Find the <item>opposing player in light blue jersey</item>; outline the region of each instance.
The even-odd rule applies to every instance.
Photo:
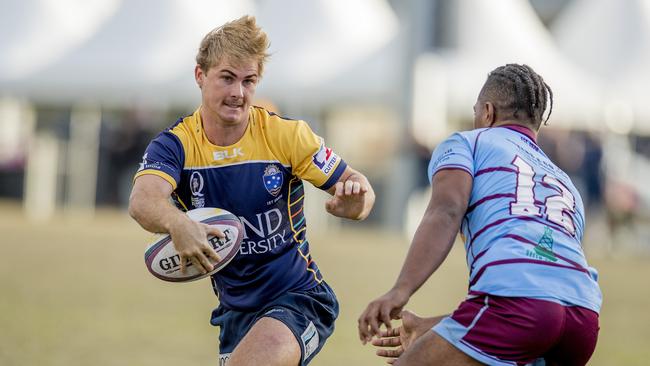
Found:
[[[581,244],[585,224],[583,203],[578,192],[567,175],[554,164],[536,144],[536,135],[549,104],[549,117],[552,110],[552,91],[545,81],[527,65],[509,64],[491,71],[474,107],[474,130],[454,134],[438,146],[433,153],[427,172],[432,184],[431,200],[413,240],[399,277],[391,290],[371,303],[359,318],[359,335],[364,343],[379,334],[373,343],[379,347],[397,346],[397,349],[379,349],[378,354],[387,357],[398,357],[394,365],[523,365],[531,363],[553,365],[585,365],[594,351],[599,330],[598,315],[601,305],[601,296],[596,271],[588,266]],[[459,230],[464,239],[469,273],[469,294],[450,316],[422,319],[402,310],[411,296],[445,260]],[[391,318],[404,320],[401,328],[391,330]],[[389,330],[380,331],[382,322]]]
[[[148,231],[170,233],[181,258],[181,271],[189,263],[206,273],[213,270],[208,258],[219,259],[206,240],[208,235],[224,235],[215,228],[190,220],[182,211],[203,207],[220,207],[233,213],[241,219],[245,232],[240,251],[229,265],[211,277],[220,305],[212,312],[211,323],[220,327],[220,365],[307,365],[320,350],[333,331],[338,311],[338,302],[331,288],[327,285],[310,253],[304,211],[303,179],[332,194],[324,208],[333,215],[357,220],[366,218],[374,204],[374,193],[367,179],[349,166],[316,135],[304,121],[286,119],[250,104],[262,74],[269,44],[266,34],[257,26],[254,18],[246,16],[208,32],[201,43],[196,61],[195,78],[202,95],[202,105],[192,114],[180,119],[151,142],[136,175],[129,208],[130,214]]]

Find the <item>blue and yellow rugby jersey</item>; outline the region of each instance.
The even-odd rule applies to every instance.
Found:
[[[237,215],[244,225],[245,233],[240,251],[228,266],[212,277],[213,285],[222,305],[239,310],[255,310],[287,291],[310,289],[322,281],[320,272],[309,252],[303,208],[304,198],[303,179],[324,190],[336,184],[346,167],[346,163],[330,149],[325,146],[323,139],[317,136],[304,121],[284,119],[259,107],[250,107],[248,126],[244,135],[237,143],[229,146],[214,146],[205,135],[199,110],[184,118],[157,136],[146,149],[140,168],[135,177],[147,174],[159,175],[174,187],[173,198],[178,206],[186,210],[203,207],[220,207]]]

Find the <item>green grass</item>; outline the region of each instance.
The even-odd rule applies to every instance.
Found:
[[[207,280],[184,284],[165,283],[148,274],[142,260],[148,235],[122,213],[102,213],[94,220],[60,218],[48,223],[29,223],[16,211],[17,207],[2,205],[0,209],[0,365],[57,365],[216,365],[217,329],[208,324],[210,311],[218,304]],[[312,251],[327,280],[337,292],[341,305],[341,312],[336,331],[312,365],[382,365],[371,346],[362,347],[356,336],[357,318],[368,302],[389,288],[398,272],[408,246],[400,235],[377,231],[345,229],[329,237],[311,236]],[[605,300],[601,317],[600,342],[590,365],[645,365],[650,357],[650,288],[647,284],[650,268],[648,259],[619,256],[615,259],[591,258],[591,263],[599,269]],[[464,298],[467,277],[462,248],[456,247],[448,260],[412,300],[408,307],[421,314],[437,314],[449,312]]]

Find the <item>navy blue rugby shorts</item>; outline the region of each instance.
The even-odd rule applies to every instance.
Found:
[[[336,296],[331,288],[324,282],[308,290],[294,292],[290,291],[277,298],[258,311],[244,312],[225,308],[221,305],[212,312],[211,324],[220,327],[220,345],[219,366],[225,365],[231,353],[259,318],[268,317],[276,319],[284,323],[292,332],[296,338],[301,348],[301,365],[307,365],[322,348],[326,340],[334,332],[334,324],[339,312],[339,306]]]

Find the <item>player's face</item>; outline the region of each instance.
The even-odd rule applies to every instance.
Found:
[[[258,71],[258,63],[253,60],[234,64],[225,58],[205,72],[197,65],[195,72],[196,79],[201,89],[202,95],[202,109],[219,123],[231,124],[246,123],[248,116],[248,110],[256,89],[259,78]]]

